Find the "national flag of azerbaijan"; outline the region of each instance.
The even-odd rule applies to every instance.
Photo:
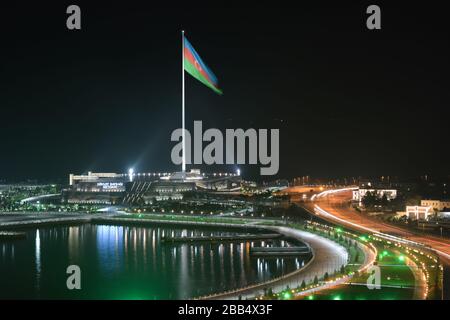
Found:
[[[216,77],[211,70],[207,67],[193,47],[185,37],[183,38],[184,44],[184,69],[192,76],[219,94],[223,94],[222,93],[218,86],[218,81]]]

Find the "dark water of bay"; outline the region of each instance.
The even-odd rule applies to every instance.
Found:
[[[291,272],[306,262],[299,258],[270,259],[251,257],[249,251],[251,246],[267,245],[269,242],[253,241],[249,242],[216,244],[206,243],[182,244],[161,243],[162,236],[192,235],[231,234],[210,229],[196,230],[182,228],[99,225],[86,224],[75,226],[58,226],[26,230],[28,239],[5,242],[0,242],[0,299],[184,299],[232,289],[267,280]],[[66,284],[68,276],[66,270],[69,265],[78,265],[81,269],[81,290],[68,290]],[[270,245],[289,245],[285,240],[275,240]]]

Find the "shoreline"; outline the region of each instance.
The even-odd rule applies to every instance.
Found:
[[[85,224],[89,223],[96,224],[129,225],[163,225],[208,228],[222,228],[239,230],[276,232],[288,238],[305,243],[310,249],[311,257],[305,265],[287,274],[280,277],[271,279],[264,282],[253,284],[243,288],[237,288],[224,292],[220,292],[210,295],[198,297],[193,297],[190,299],[224,299],[253,298],[264,289],[271,285],[278,291],[288,284],[296,283],[299,284],[303,279],[307,283],[312,281],[314,276],[321,277],[326,272],[330,273],[334,270],[326,270],[321,266],[321,272],[317,272],[317,267],[325,261],[322,256],[325,255],[328,260],[331,254],[338,258],[341,264],[347,264],[348,252],[345,248],[333,241],[308,231],[302,231],[291,227],[283,226],[273,226],[253,224],[228,223],[195,221],[179,221],[159,219],[150,219],[104,216],[81,215],[77,216],[41,219],[36,220],[14,221],[0,223],[0,230],[27,228],[34,228],[42,226],[47,226],[69,224]],[[313,271],[307,269],[314,264]]]

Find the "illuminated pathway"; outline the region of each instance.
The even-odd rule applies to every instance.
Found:
[[[271,288],[274,292],[280,292],[286,289],[287,284],[291,288],[297,288],[304,280],[306,284],[313,282],[315,276],[321,278],[326,272],[331,275],[343,265],[347,265],[348,254],[345,248],[332,241],[312,233],[285,227],[264,227],[270,230],[279,232],[287,236],[295,238],[309,245],[313,251],[314,257],[301,269],[283,277],[259,284],[225,293],[217,294],[205,297],[201,297],[201,299],[238,299],[239,295],[243,299],[252,299],[256,296],[262,295],[265,289]],[[364,248],[366,258],[362,268],[368,267],[375,259],[375,253],[367,248]],[[329,283],[314,289],[317,290],[330,287],[337,283]],[[346,281],[346,278],[338,281]]]
[[[4,213],[0,214],[0,229],[5,229],[15,227],[27,227],[38,226],[44,224],[59,223],[88,222],[93,216],[85,213],[73,213],[75,212],[67,213],[54,212],[24,213],[16,213]]]

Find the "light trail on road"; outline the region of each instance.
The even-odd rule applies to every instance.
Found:
[[[324,209],[317,204],[314,204],[314,213],[318,216],[322,216],[326,219],[332,220],[351,227],[360,231],[371,233],[381,238],[391,241],[423,248],[426,249],[431,249],[445,259],[447,263],[450,261],[450,254],[435,246],[442,246],[450,249],[450,245],[447,243],[433,239],[429,237],[417,236],[407,231],[394,226],[387,225],[381,222],[377,223],[365,219],[366,224],[370,225],[370,227],[349,220],[351,219],[341,218],[340,216],[345,217],[345,214],[342,213],[338,216]],[[357,189],[354,187],[347,188],[344,188],[324,191],[311,197],[312,202],[325,197],[337,194],[338,193],[351,191]],[[380,227],[391,230],[399,231],[411,237],[415,237],[423,241],[415,241],[407,239],[403,237],[396,236],[379,230]],[[335,209],[336,213],[339,209]],[[364,217],[360,217],[362,221]]]

